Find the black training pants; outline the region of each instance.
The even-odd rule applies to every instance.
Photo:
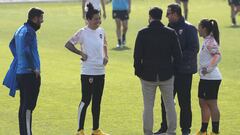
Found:
[[[18,74],[17,76],[17,80],[19,85],[20,91],[20,104],[18,118],[19,116],[19,123],[20,135],[32,135],[31,127],[32,123],[32,113],[36,105],[38,97],[40,85],[41,83],[41,78],[39,77],[37,78],[34,73],[30,73],[28,74]]]
[[[174,98],[177,93],[177,95],[180,108],[180,126],[183,133],[190,133],[191,131],[190,129],[192,124],[192,120],[191,101],[191,94],[192,78],[192,74],[187,74],[177,73],[175,74],[174,87]],[[167,127],[166,114],[165,108],[164,106],[163,99],[161,104],[162,110],[162,121],[161,125],[164,129],[165,128]]]
[[[82,99],[79,105],[78,113],[78,117],[79,127],[78,131],[82,129],[84,129],[84,124],[86,113],[86,111],[91,100],[92,100],[92,108],[93,126],[93,130],[95,130],[99,128],[100,107],[104,86],[104,81],[105,75],[81,75],[82,91]]]

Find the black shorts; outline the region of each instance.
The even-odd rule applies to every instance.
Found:
[[[240,5],[240,0],[228,0],[229,5],[233,5],[238,6]]]
[[[203,99],[208,100],[216,99],[218,98],[218,94],[220,83],[221,85],[221,80],[206,80],[200,79],[198,89],[198,97]]]
[[[124,20],[128,20],[129,18],[129,14],[128,10],[113,10],[112,15],[113,19],[119,19],[123,21]]]

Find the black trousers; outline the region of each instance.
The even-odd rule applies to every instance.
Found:
[[[93,130],[95,130],[99,128],[100,107],[103,91],[104,87],[105,75],[81,75],[82,91],[82,99],[79,105],[78,114],[79,127],[78,131],[81,131],[79,130],[84,129],[84,125],[86,113],[87,108],[91,101],[92,99],[92,108],[93,126]]]
[[[41,79],[39,76],[37,79],[34,73],[30,73],[28,74],[18,74],[17,76],[17,80],[19,85],[20,91],[20,104],[18,118],[19,116],[19,123],[20,135],[32,135],[31,124],[32,126],[32,113],[36,105],[38,97],[40,85],[41,85]]]
[[[192,120],[191,101],[191,94],[192,78],[192,74],[185,74],[177,73],[176,75],[175,73],[174,88],[174,98],[177,93],[177,95],[180,108],[180,126],[183,133],[187,133],[186,132],[190,133],[191,131],[190,129],[192,124]],[[161,127],[167,129],[167,124],[165,107],[164,106],[163,99],[161,98],[162,117],[162,120]]]

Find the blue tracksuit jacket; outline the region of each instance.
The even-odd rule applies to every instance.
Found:
[[[26,23],[18,29],[15,33],[13,38],[11,41],[9,46],[14,58],[6,75],[4,79],[3,84],[4,85],[10,89],[10,91],[9,95],[14,97],[15,95],[16,90],[18,89],[18,85],[16,79],[16,74],[22,74],[31,73],[35,70],[39,70],[40,72],[40,62],[38,50],[37,45],[36,31],[27,23]]]

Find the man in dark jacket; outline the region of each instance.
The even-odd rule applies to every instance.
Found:
[[[176,65],[176,68],[174,84],[174,97],[177,93],[180,110],[180,126],[182,130],[182,135],[189,135],[192,121],[191,102],[191,92],[192,78],[193,74],[197,72],[197,54],[199,50],[199,43],[197,33],[197,29],[192,25],[185,21],[183,17],[182,18],[181,10],[180,6],[177,4],[171,4],[168,6],[166,18],[167,17],[169,21],[169,25],[168,26],[172,28],[177,32],[179,39],[183,55],[183,58],[181,62]],[[164,107],[164,102],[162,102],[162,120],[161,127],[158,132],[155,133],[155,135],[162,134],[160,133],[165,133],[167,130],[167,126],[166,113]]]
[[[159,86],[162,94],[163,100],[166,106],[166,111],[168,123],[168,127],[169,127],[167,131],[168,135],[175,135],[176,125],[176,113],[174,105],[173,94],[173,85],[174,79],[173,75],[175,71],[174,70],[174,65],[179,63],[181,59],[182,55],[181,49],[179,43],[176,33],[173,29],[164,26],[160,21],[162,17],[162,9],[155,7],[149,10],[149,26],[139,31],[137,37],[135,45],[134,54],[134,63],[135,73],[140,79],[142,85],[142,89],[144,101],[143,124],[144,131],[144,135],[152,135],[153,123],[153,109],[155,97],[156,89]]]

